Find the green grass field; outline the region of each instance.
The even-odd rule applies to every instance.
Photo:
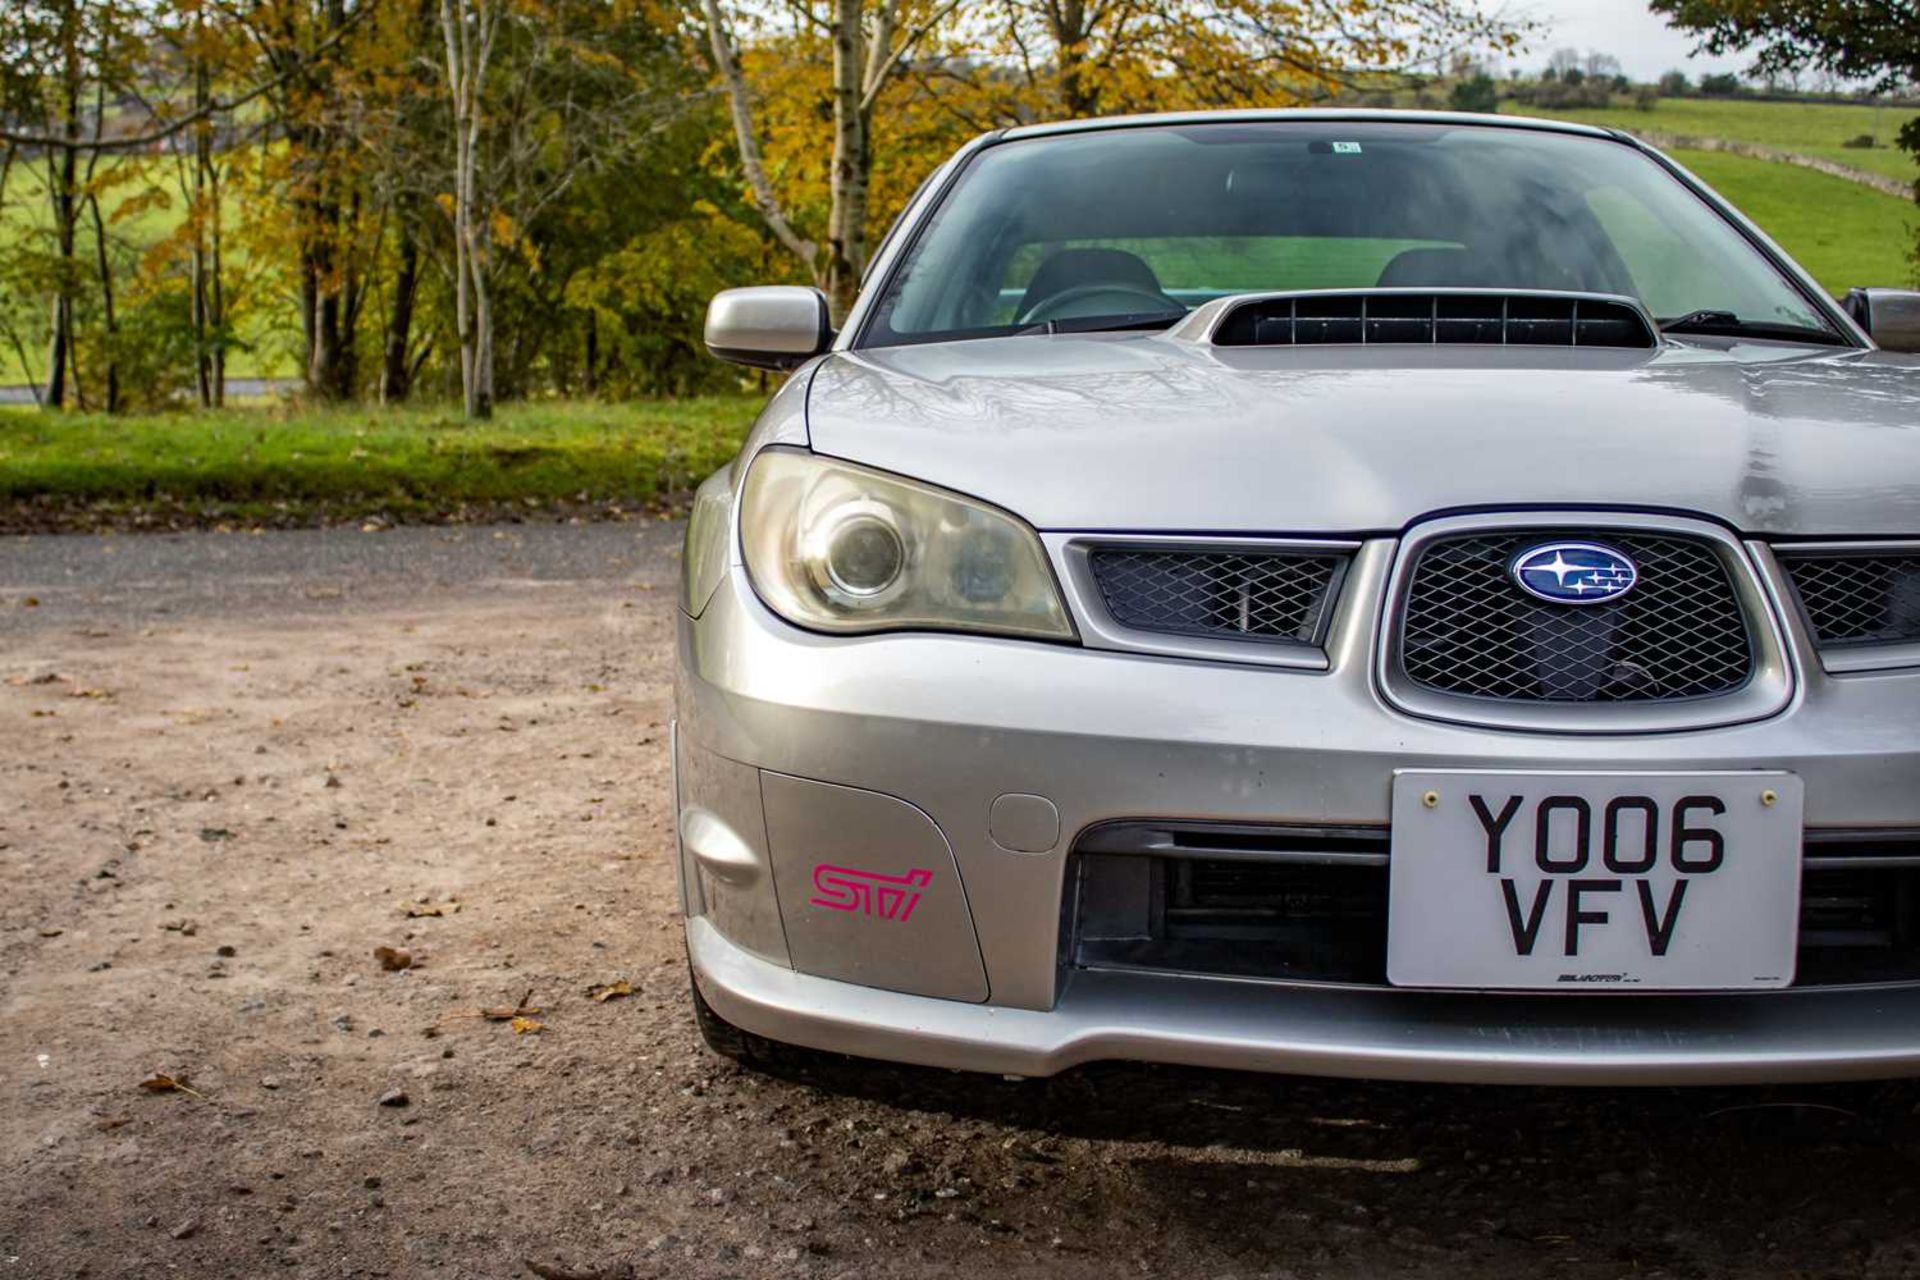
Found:
[[[1870,285],[1901,287],[1915,284],[1915,268],[1908,256],[1915,242],[1914,229],[1920,222],[1920,207],[1848,181],[1801,168],[1722,152],[1676,151],[1673,157],[1746,213],[1837,297],[1853,286]]]
[[[379,512],[403,516],[451,512],[463,505],[535,502],[645,502],[692,486],[732,457],[761,402],[753,397],[726,396],[625,405],[571,402],[508,405],[488,424],[466,424],[451,409],[242,411],[123,417],[47,415],[32,409],[0,409],[0,521],[30,500],[60,508],[91,504],[110,509],[156,507],[188,511],[198,518],[289,519]]]
[[[173,162],[138,156],[115,156],[102,161],[95,178],[102,188],[101,208],[109,223],[109,241],[141,252],[161,242],[182,224],[187,203],[180,191]],[[239,331],[245,346],[228,353],[227,372],[233,378],[274,378],[295,376],[299,368],[287,350],[297,336],[297,321],[275,303],[260,310],[243,310]],[[37,162],[15,168],[0,212],[0,250],[34,235],[51,244],[52,216],[47,195],[44,164]],[[12,347],[0,344],[0,385],[22,384],[39,378],[44,351],[30,350],[32,363],[24,369]],[[243,282],[247,254],[229,238],[226,250],[226,274],[230,292]],[[93,233],[90,221],[83,213],[79,233],[79,251],[87,272],[85,287],[92,288]],[[242,214],[238,199],[230,193],[223,203],[230,238]],[[161,199],[128,203],[149,188],[149,179],[162,190]],[[23,332],[39,332],[38,316],[15,317]],[[36,301],[16,299],[14,305],[37,309]]]
[[[1509,103],[1503,108],[1511,113],[1581,121],[1635,133],[1648,132],[1749,142],[1824,159],[1908,181],[1920,176],[1912,158],[1894,145],[1902,124],[1920,113],[1908,108],[1838,104],[1683,98],[1660,99],[1650,111],[1636,110],[1624,96],[1611,108],[1551,112]],[[1841,144],[1860,135],[1873,135],[1878,145],[1871,149],[1853,149]]]

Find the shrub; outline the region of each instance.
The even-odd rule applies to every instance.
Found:
[[[1493,79],[1485,73],[1479,73],[1455,83],[1449,95],[1448,104],[1450,110],[1490,114],[1498,111],[1499,103],[1498,89]]]

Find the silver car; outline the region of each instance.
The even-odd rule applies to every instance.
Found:
[[[1026,1077],[1111,1058],[1304,1073],[1427,1080],[1628,1083],[1854,1078],[1920,1073],[1920,359],[1920,296],[1862,289],[1838,305],[1757,229],[1672,162],[1617,132],[1515,118],[1316,111],[1163,116],[1015,129],[978,139],[932,175],[885,241],[840,332],[812,289],[736,289],[713,301],[705,336],[716,356],[792,372],[732,465],[700,487],[686,540],[674,749],[684,901],[697,1016],[715,1048],[752,1061],[786,1044]]]

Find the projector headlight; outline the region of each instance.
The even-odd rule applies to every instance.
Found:
[[[745,561],[756,592],[775,613],[802,627],[838,632],[936,628],[1070,640],[1074,634],[1045,553],[1035,532],[1014,516],[971,499],[907,479],[795,450],[775,448],[762,451],[751,465],[742,494],[741,530]]]

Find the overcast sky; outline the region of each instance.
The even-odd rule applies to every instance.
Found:
[[[1553,50],[1566,47],[1610,53],[1619,58],[1627,74],[1639,81],[1653,80],[1666,70],[1680,68],[1696,79],[1703,72],[1743,70],[1749,60],[1739,56],[1718,58],[1690,55],[1693,37],[1672,29],[1641,0],[1508,0],[1487,6],[1513,17],[1529,19],[1541,25],[1541,33],[1513,65],[1533,71],[1544,65]]]

